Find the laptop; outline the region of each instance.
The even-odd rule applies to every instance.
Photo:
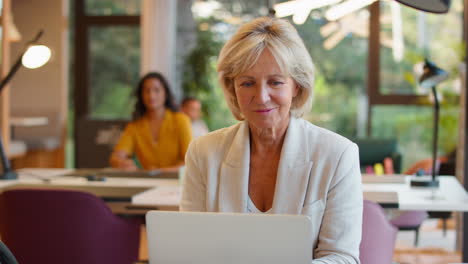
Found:
[[[310,218],[302,215],[281,215],[259,214],[219,213],[180,212],[151,211],[146,214],[149,260],[149,264],[240,264],[257,264],[261,263],[276,264],[290,263],[297,264],[310,264],[312,257],[312,231]]]

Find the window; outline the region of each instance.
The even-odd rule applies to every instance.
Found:
[[[433,128],[433,108],[430,106],[419,106],[415,105],[411,106],[393,105],[377,105],[372,108],[373,113],[372,128],[373,136],[380,138],[396,138],[398,141],[399,150],[402,154],[403,159],[402,172],[413,164],[418,161],[432,156]],[[438,148],[439,155],[445,155],[453,151],[457,144],[458,132],[459,107],[456,105],[442,104],[440,114]]]
[[[86,0],[85,9],[86,7],[86,14],[92,16],[102,16],[123,15],[139,15],[140,13],[142,0]]]
[[[420,74],[422,64],[420,64],[426,57],[442,68],[452,73],[449,80],[442,83],[438,89],[450,89],[454,87],[454,83],[458,78],[458,68],[463,56],[462,34],[463,30],[463,7],[461,2],[454,2],[448,14],[441,15],[426,13],[410,8],[393,1],[381,1],[380,5],[381,11],[380,56],[381,80],[379,90],[381,94],[428,94],[417,85],[417,75]]]
[[[140,57],[140,38],[139,17],[140,5],[140,1],[123,1],[81,0],[76,2],[77,10],[77,33],[76,37],[77,61],[75,76],[75,86],[77,90],[75,98],[75,108],[79,118],[85,117],[91,120],[130,120],[133,109],[134,100],[133,93],[139,77]],[[82,7],[87,13],[80,13]]]
[[[380,78],[371,78],[369,96],[371,109],[370,128],[372,137],[383,138],[397,138],[403,157],[403,171],[418,160],[431,157],[432,149],[433,125],[433,101],[430,91],[423,90],[418,84],[418,78],[422,70],[422,61],[427,57],[441,68],[449,72],[449,78],[436,87],[440,95],[441,107],[439,127],[438,149],[439,155],[445,155],[452,151],[458,141],[457,131],[458,125],[459,92],[461,88],[459,66],[463,59],[463,41],[462,37],[463,27],[463,6],[461,2],[454,2],[448,14],[441,15],[431,14],[418,11],[392,1],[381,1],[375,5],[373,15],[380,15],[380,30],[379,39],[374,36],[373,41],[377,41],[378,53],[370,52],[370,56],[379,55],[376,65],[371,67]]]
[[[139,51],[140,47],[140,31],[138,27],[130,26],[93,26],[88,29],[89,35],[89,59],[88,63],[89,77],[89,118],[94,119],[130,119],[134,106],[134,91],[139,75],[140,55]]]
[[[304,117],[313,123],[348,137],[356,136],[359,132],[365,128],[365,124],[360,123],[360,117],[362,111],[359,107],[362,95],[365,91],[366,83],[368,39],[352,31],[350,27],[340,22],[328,22],[323,15],[326,9],[313,10],[308,20],[302,25],[295,25],[310,53],[316,69],[316,75],[312,111]],[[350,15],[346,22],[357,26],[368,25],[368,9],[363,9]]]

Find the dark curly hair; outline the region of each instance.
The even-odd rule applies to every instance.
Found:
[[[161,73],[155,72],[149,72],[141,78],[139,82],[136,90],[136,94],[137,100],[133,114],[133,119],[136,120],[142,117],[146,114],[147,110],[144,104],[143,99],[142,93],[143,95],[143,86],[145,81],[152,78],[159,80],[164,88],[166,97],[164,104],[165,108],[166,108],[174,112],[178,112],[178,108],[174,101],[174,97],[172,93],[168,83],[165,77]]]

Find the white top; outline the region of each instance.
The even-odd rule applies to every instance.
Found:
[[[254,213],[261,214],[265,213],[267,214],[271,212],[271,207],[268,211],[264,212],[260,211],[253,202],[250,197],[251,196],[248,196],[247,211],[249,213]]]
[[[209,131],[207,126],[203,120],[194,120],[196,121],[192,121],[191,126],[192,124],[192,135],[193,139],[195,139],[201,136],[206,135]]]

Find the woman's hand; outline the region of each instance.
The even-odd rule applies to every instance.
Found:
[[[128,158],[128,154],[124,151],[114,151],[111,156],[110,163],[113,168],[116,168],[121,169],[127,171],[134,171],[138,169],[138,168],[135,163],[132,159]]]
[[[119,168],[124,170],[127,171],[136,171],[138,168],[133,160],[126,158],[127,159],[122,159],[119,163]]]

